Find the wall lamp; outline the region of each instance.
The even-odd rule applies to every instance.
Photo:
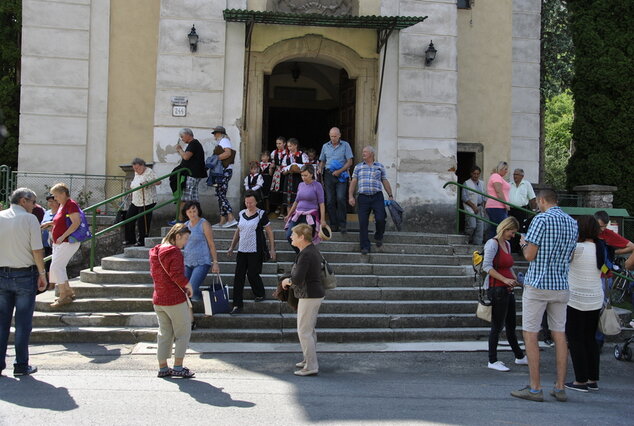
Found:
[[[437,51],[434,46],[432,40],[425,52],[425,65],[428,66],[433,62],[436,56]]]
[[[196,32],[195,26],[193,25],[189,34],[187,35],[190,47],[191,52],[196,52],[198,43],[199,37]]]

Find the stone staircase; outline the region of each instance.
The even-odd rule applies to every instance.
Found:
[[[337,272],[338,288],[329,291],[321,307],[317,325],[320,342],[390,342],[487,339],[489,327],[474,316],[476,295],[471,264],[472,247],[465,244],[465,237],[457,235],[387,232],[382,248],[364,257],[358,252],[358,233],[350,231],[346,236],[335,232],[333,240],[320,244],[320,250]],[[77,301],[59,310],[52,310],[48,305],[54,298],[53,291],[37,297],[32,341],[41,343],[82,342],[121,343],[150,342],[156,340],[157,322],[151,302],[152,284],[149,272],[148,249],[159,242],[161,238],[147,238],[145,248],[127,247],[122,254],[103,258],[100,268],[82,271],[79,278],[71,282],[77,296]],[[276,228],[275,233],[278,261],[264,263],[262,276],[267,290],[267,301],[255,304],[250,289],[246,284],[244,313],[236,316],[222,314],[211,317],[204,316],[202,302],[194,305],[198,327],[192,334],[192,342],[296,342],[296,316],[288,306],[272,298],[279,273],[289,270],[295,255],[284,238],[283,230]],[[214,235],[218,251],[223,282],[231,287],[235,263],[226,253],[234,230],[214,229]]]

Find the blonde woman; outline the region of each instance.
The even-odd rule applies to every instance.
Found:
[[[77,230],[81,224],[80,208],[78,204],[70,198],[70,192],[68,186],[63,183],[58,183],[49,189],[55,200],[59,203],[59,207],[52,221],[42,224],[43,228],[53,226],[52,235],[53,242],[52,251],[52,259],[49,272],[49,282],[57,284],[59,291],[59,296],[55,302],[50,305],[52,307],[58,307],[72,303],[75,298],[75,294],[68,282],[68,278],[66,268],[70,260],[80,246],[80,242],[70,242],[68,238],[71,234]]]
[[[515,331],[516,325],[516,315],[515,298],[513,292],[514,287],[519,286],[515,272],[512,268],[514,264],[509,241],[513,238],[519,227],[518,221],[513,217],[507,217],[497,227],[497,235],[485,243],[484,252],[483,269],[488,273],[484,284],[487,289],[487,295],[492,304],[491,326],[488,345],[489,369],[505,372],[510,370],[505,364],[497,359],[497,347],[500,334],[504,326],[507,339],[515,355],[515,363],[521,365],[527,365],[527,360],[518,343]]]
[[[317,247],[312,243],[313,237],[313,227],[304,223],[293,227],[291,237],[291,244],[300,250],[291,271],[291,277],[282,280],[282,287],[286,289],[291,287],[299,302],[297,312],[297,325],[298,335],[304,358],[301,362],[295,364],[298,369],[294,374],[300,376],[317,375],[319,369],[316,351],[316,335],[315,328],[319,309],[325,295],[325,291],[321,277],[321,271],[322,257]]]
[[[508,202],[510,197],[510,183],[506,181],[504,177],[508,174],[508,163],[504,161],[500,161],[489,178],[486,188],[487,195],[503,200]],[[501,202],[488,198],[486,199],[486,213],[490,220],[498,224],[508,217],[509,206]],[[494,225],[489,225],[487,233],[487,237],[492,238],[495,234],[496,229]]]
[[[154,284],[153,301],[154,309],[158,318],[159,325],[157,358],[159,365],[158,377],[164,378],[169,377],[192,378],[196,374],[183,366],[184,356],[190,340],[192,319],[188,299],[193,293],[192,286],[185,275],[182,250],[189,238],[191,232],[186,224],[176,224],[170,230],[161,243],[150,250],[149,256],[150,266],[150,271]],[[174,367],[169,369],[167,360],[171,357],[173,344],[175,343],[175,354]]]

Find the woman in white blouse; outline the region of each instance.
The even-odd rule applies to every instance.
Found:
[[[603,296],[601,276],[601,269],[605,261],[605,243],[598,238],[600,231],[599,225],[593,216],[588,215],[577,218],[579,229],[578,242],[571,262],[568,281],[570,292],[570,297],[567,308],[566,334],[575,375],[575,380],[564,384],[566,388],[581,392],[598,391],[599,369],[599,348],[595,339],[600,314],[603,303]]]
[[[125,225],[125,238],[124,245],[135,244],[133,245],[143,247],[145,239],[148,236],[152,219],[152,212],[149,212],[133,221],[129,222]],[[126,219],[152,208],[156,205],[157,198],[156,193],[156,187],[161,181],[132,193],[132,201],[126,215]],[[138,157],[132,160],[132,164],[135,174],[130,186],[131,189],[137,188],[149,182],[157,179],[157,176],[153,170],[147,166],[144,160]],[[138,231],[138,239],[135,230],[135,224]]]

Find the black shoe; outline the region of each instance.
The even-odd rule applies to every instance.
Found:
[[[144,247],[144,243],[140,242],[136,242],[134,245],[134,246],[139,247]]]
[[[381,240],[375,240],[375,244],[377,248],[378,248],[382,247],[383,243],[383,241]]]
[[[550,339],[546,339],[544,340],[544,344],[545,344],[550,347],[554,347],[555,345],[554,341]]]
[[[369,250],[365,249],[361,249],[361,254],[363,255],[367,255],[369,254]]]
[[[347,229],[345,228],[341,228],[340,231],[342,235],[346,235],[347,233]]]
[[[255,297],[254,301],[257,302],[263,302],[265,299],[265,297]]]
[[[337,227],[331,227],[331,231],[334,232],[339,232],[339,228]]]
[[[26,366],[28,367],[23,367],[17,368],[19,367],[14,367],[14,371],[13,374],[15,377],[20,376],[27,376],[35,373],[38,371],[37,367],[33,366]]]
[[[238,314],[242,313],[243,309],[240,307],[235,307],[230,311],[230,315]]]

